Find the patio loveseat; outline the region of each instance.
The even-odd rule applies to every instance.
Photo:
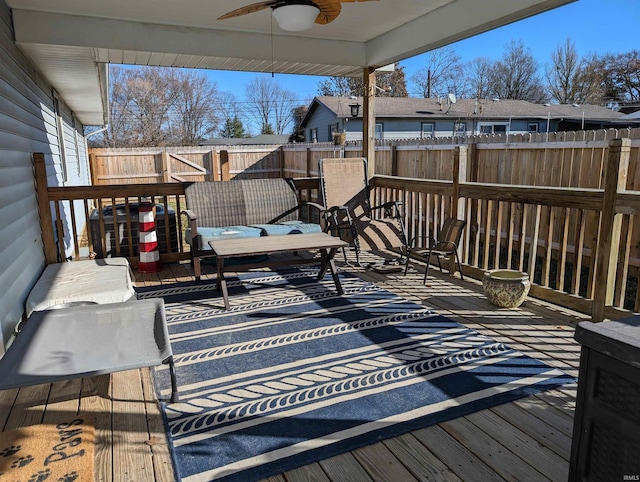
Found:
[[[201,260],[215,257],[209,245],[210,240],[314,233],[321,232],[322,228],[320,224],[300,220],[302,206],[310,206],[319,212],[324,208],[317,204],[306,202],[301,204],[293,187],[285,178],[270,178],[268,179],[248,179],[223,182],[198,182],[185,187],[185,194],[187,209],[183,211],[189,222],[185,235],[186,241],[191,245],[191,259],[193,266],[195,279],[199,280],[201,276]]]

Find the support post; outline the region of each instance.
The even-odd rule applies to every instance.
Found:
[[[166,183],[170,182],[170,162],[169,155],[165,148],[161,153],[162,175],[162,183]]]
[[[313,170],[312,161],[313,163],[313,158],[311,148],[307,147],[306,150],[306,177],[311,177]]]
[[[631,139],[617,139],[609,141],[608,157],[605,166],[603,203],[598,238],[594,282],[594,297],[592,305],[592,322],[603,322],[605,306],[613,305],[618,254],[620,241],[622,221],[622,214],[616,212],[616,202],[617,194],[625,191],[627,182],[631,143]]]
[[[230,181],[230,175],[229,156],[227,150],[221,150],[219,155],[220,163],[220,181]]]
[[[278,148],[277,155],[279,174],[281,178],[285,178],[285,155],[284,146],[281,146]]]
[[[390,146],[391,150],[391,175],[394,176],[398,176],[398,168],[397,149],[397,145],[395,142]]]
[[[368,176],[371,180],[375,174],[375,68],[371,67],[366,67],[363,73],[364,86],[363,99],[363,156],[367,158],[368,162]]]
[[[94,152],[90,152],[89,155],[89,171],[90,175],[91,185],[96,186],[97,184],[96,173],[95,175],[96,165],[95,167],[96,159]]]
[[[215,152],[214,149],[203,155],[203,166],[206,171],[205,177],[204,181],[213,181],[214,179]]]
[[[45,160],[45,157],[43,153],[34,153],[33,158],[36,192],[41,228],[45,260],[47,264],[57,263],[57,249],[55,241],[53,221],[48,196],[48,187]]]

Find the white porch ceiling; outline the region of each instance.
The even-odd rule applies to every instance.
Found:
[[[343,3],[341,15],[329,25],[316,25],[308,31],[293,33],[280,30],[276,22],[271,22],[270,9],[223,21],[216,20],[224,13],[254,2],[253,0],[16,0],[4,0],[12,9],[16,41],[18,45],[49,80],[84,124],[104,125],[107,117],[107,85],[104,64],[108,63],[316,75],[360,76],[365,67],[379,67],[398,61],[577,0],[388,0]]]

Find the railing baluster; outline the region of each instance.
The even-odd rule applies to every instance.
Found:
[[[564,292],[565,286],[566,267],[568,260],[568,239],[570,220],[570,209],[566,208],[562,208],[561,211],[562,214],[561,219],[562,231],[558,264],[556,283],[557,289]]]
[[[69,203],[70,207],[70,212],[72,228],[72,235],[71,239],[73,240],[74,258],[75,260],[79,260],[79,244],[75,211],[74,201],[72,199]]]
[[[549,287],[552,257],[552,248],[553,230],[555,219],[553,208],[548,205],[545,209],[547,213],[546,218],[546,226],[547,230],[545,240],[545,249],[543,253],[542,275],[541,282],[541,286]]]

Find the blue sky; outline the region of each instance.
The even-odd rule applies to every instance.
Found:
[[[580,0],[574,3],[450,45],[465,62],[480,56],[497,59],[503,55],[505,44],[512,40],[521,39],[544,69],[544,64],[550,61],[551,53],[570,36],[579,54],[583,56],[593,53],[602,54],[606,53],[627,52],[635,49],[640,50],[640,0]],[[210,78],[216,82],[220,91],[233,92],[239,100],[243,101],[245,85],[258,75],[271,75],[250,73],[218,71],[207,71]],[[323,77],[276,74],[275,79],[281,86],[295,93],[302,102],[317,95],[317,86]],[[418,70],[425,65],[425,55],[421,55],[400,62],[405,68],[407,80]]]

